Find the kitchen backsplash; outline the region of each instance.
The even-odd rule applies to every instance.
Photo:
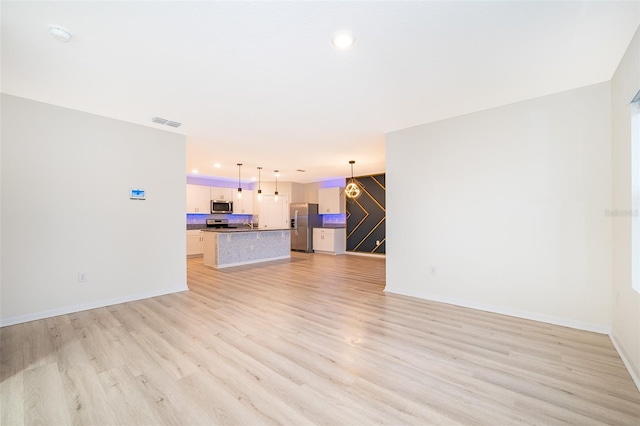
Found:
[[[188,229],[196,229],[204,227],[206,223],[206,219],[227,219],[229,224],[245,224],[249,222],[259,223],[259,215],[217,214],[211,214],[207,215],[201,214],[187,214],[186,223]],[[346,227],[346,214],[322,214],[322,226],[328,228],[339,228]]]
[[[206,219],[227,219],[229,224],[243,224],[254,221],[254,223],[258,221],[258,215],[220,214],[211,214],[207,215],[201,214],[187,214],[186,223],[188,229],[197,229],[203,227],[206,223]]]
[[[332,228],[337,228],[346,227],[346,214],[322,214],[323,227]]]

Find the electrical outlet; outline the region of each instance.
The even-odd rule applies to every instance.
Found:
[[[437,275],[437,270],[435,266],[431,266],[430,269],[431,276],[432,275]]]
[[[79,272],[78,275],[78,283],[83,283],[87,282],[88,278],[88,276],[87,272]]]

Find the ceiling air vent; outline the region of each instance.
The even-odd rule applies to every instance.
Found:
[[[157,117],[153,117],[152,120],[152,122],[165,125],[168,122],[169,121],[163,118]]]
[[[165,119],[163,118],[157,117],[153,117],[151,122],[157,123],[163,125],[165,125],[176,128],[182,125],[182,123]]]

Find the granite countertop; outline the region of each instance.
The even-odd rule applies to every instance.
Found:
[[[205,228],[206,226],[203,224],[187,224],[186,226],[186,230],[201,230]]]
[[[248,227],[240,227],[236,228],[204,228],[200,230],[207,232],[228,233],[233,233],[244,232],[242,233],[251,232],[259,232],[280,231],[290,231],[290,228],[280,228],[276,229],[272,228],[268,229],[260,228],[256,228],[252,229]]]
[[[204,224],[187,224],[187,230],[210,230],[215,228],[213,227],[208,227]],[[231,229],[250,229],[248,225],[240,223],[232,223],[227,225],[234,228]],[[254,226],[254,230],[258,228]]]

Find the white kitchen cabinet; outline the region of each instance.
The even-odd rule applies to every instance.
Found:
[[[319,228],[313,228],[313,250],[316,252],[328,252],[332,251],[333,245],[333,234],[330,235],[324,232],[324,230]]]
[[[346,250],[346,228],[313,228],[313,248],[314,252],[333,254],[344,254]]]
[[[235,192],[235,198],[233,202],[233,214],[252,215],[253,213],[253,202],[254,194],[252,190],[247,190],[243,189],[242,193],[242,197],[239,201],[237,198],[237,189]]]
[[[346,202],[344,192],[343,193],[344,188],[340,187],[333,187],[331,188],[324,188],[319,190],[319,214],[340,214],[346,212]]]
[[[229,188],[214,187],[210,187],[210,192],[211,200],[228,201],[236,201],[237,189]]]
[[[204,235],[203,231],[199,230],[186,230],[187,246],[187,256],[191,256],[202,255],[204,251],[203,247],[204,243]]]
[[[211,209],[210,202],[210,187],[206,186],[187,184],[186,187],[186,213],[209,214]]]

